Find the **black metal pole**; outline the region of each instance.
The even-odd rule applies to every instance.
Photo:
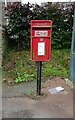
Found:
[[[36,90],[37,93],[36,94],[38,95],[38,80],[39,68],[39,63],[37,61],[37,92]]]
[[[37,95],[40,95],[41,93],[41,75],[42,63],[40,60],[38,63],[37,61]]]

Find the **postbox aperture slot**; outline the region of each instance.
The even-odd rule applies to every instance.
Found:
[[[32,30],[50,30],[52,28],[50,27],[33,27]]]
[[[42,28],[44,29],[40,28],[37,28],[39,29],[35,28],[33,29],[32,30],[32,37],[50,37],[51,31],[51,29],[47,28],[49,29],[45,28],[47,29]]]
[[[48,31],[46,30],[42,31],[44,30],[35,30],[34,35],[38,37],[44,36],[48,36]]]

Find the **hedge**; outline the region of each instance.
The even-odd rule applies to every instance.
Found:
[[[8,36],[8,47],[12,48],[16,48],[17,50],[28,49],[30,45],[30,21],[34,19],[36,20],[40,19],[41,20],[52,20],[53,23],[52,28],[52,48],[59,49],[66,48],[70,48],[71,40],[72,31],[73,21],[74,7],[74,3],[67,4],[65,7],[65,3],[54,3],[50,2],[43,4],[40,5],[36,4],[31,4],[28,2],[27,4],[23,4],[15,2],[16,3],[8,3],[7,7],[5,9],[7,18],[9,19],[8,25],[5,26],[5,31],[7,32]]]

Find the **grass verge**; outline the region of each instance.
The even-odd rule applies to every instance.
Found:
[[[5,78],[7,82],[10,80],[15,83],[16,82],[18,83],[19,82],[35,80],[36,78],[36,73],[37,69],[36,66],[36,62],[32,62],[30,59],[30,52],[28,51],[19,51],[17,52],[13,50],[12,51],[8,50],[4,53],[3,58],[3,73],[7,74],[2,76],[4,77],[4,80]],[[51,60],[48,62],[43,62],[42,65],[42,80],[44,80],[50,77],[56,76],[66,78],[68,77],[69,66],[70,56],[70,50],[68,49],[63,49],[59,50],[53,49],[52,52],[51,56]]]

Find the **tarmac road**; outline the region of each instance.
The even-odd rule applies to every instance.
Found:
[[[18,96],[12,97],[14,96],[8,97],[3,97],[2,100],[2,118],[68,118],[68,119],[69,120],[69,118],[74,118],[73,117],[73,92],[70,86],[67,85],[64,80],[59,78],[56,78],[50,81],[48,80],[45,84],[45,88],[42,88],[42,92],[46,93],[48,95],[44,98],[38,99],[37,100],[29,98],[30,97],[24,96]],[[48,90],[50,87],[54,87],[55,86],[62,86],[66,89],[65,90],[59,93],[55,94],[53,94],[53,95],[48,92]]]
[[[28,99],[29,98],[8,98],[10,99],[7,98],[3,100],[4,104],[6,103],[4,102],[7,102],[6,106],[2,107],[4,108],[3,111],[3,118],[38,118],[38,117],[42,118],[46,117],[44,118],[49,117],[53,117],[53,116],[49,114],[51,113],[47,113],[46,109],[43,108],[39,109],[39,108],[36,101]]]

